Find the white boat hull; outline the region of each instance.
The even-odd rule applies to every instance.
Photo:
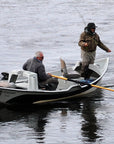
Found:
[[[18,83],[20,82],[15,83],[15,87],[0,87],[0,102],[2,103],[9,104],[13,105],[11,104],[33,104],[36,102],[40,104],[42,103],[68,99],[75,98],[79,97],[92,92],[95,91],[96,88],[91,86],[92,85],[82,85],[72,82],[59,79],[59,85],[57,89],[52,91],[39,89],[35,86],[33,86],[34,82],[35,83],[37,82],[31,77],[35,75],[34,74],[30,72],[27,72],[27,74],[29,73],[30,78],[29,78],[32,82],[32,87],[31,85],[30,87],[29,83],[23,83],[25,82]],[[96,72],[99,76],[90,83],[93,84],[99,85],[101,80],[107,69],[109,59],[107,58],[97,61],[94,65],[91,65],[91,69]],[[59,75],[62,73],[59,71],[55,72],[53,73]],[[80,79],[79,77],[79,80],[82,80],[82,78]],[[30,81],[27,82],[29,82],[31,83]],[[25,88],[26,86],[26,90]]]

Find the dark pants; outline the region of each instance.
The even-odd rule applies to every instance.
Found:
[[[41,82],[39,84],[39,88],[43,89],[43,88],[47,90],[56,90],[56,89],[58,85],[58,79],[56,78],[50,78],[46,80],[47,81]]]

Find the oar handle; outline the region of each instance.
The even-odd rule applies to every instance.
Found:
[[[51,76],[57,78],[65,80],[69,80],[67,78],[60,76],[52,75],[51,73]]]
[[[100,86],[92,84],[90,84],[87,82],[82,82],[75,80],[69,79],[64,77],[53,75],[50,76],[61,79],[70,81],[81,84],[88,85],[89,86],[98,88],[107,90],[112,91],[114,91],[114,89],[111,89]]]
[[[60,79],[69,81],[77,83],[87,85],[91,85],[87,82],[81,82],[77,80],[74,80],[60,76],[53,75],[51,74],[52,77],[59,78]]]

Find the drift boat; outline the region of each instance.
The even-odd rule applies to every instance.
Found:
[[[0,102],[5,104],[12,105],[23,105],[40,104],[64,100],[72,99],[77,97],[84,96],[84,95],[94,91],[97,88],[92,86],[97,85],[99,85],[101,80],[107,69],[109,61],[109,58],[101,58],[103,59],[96,60],[94,64],[90,64],[88,69],[92,72],[89,78],[90,79],[84,80],[84,78],[79,75],[80,71],[80,62],[77,62],[74,66],[70,68],[66,68],[65,61],[62,65],[62,66],[61,70],[53,72],[52,71],[52,76],[57,76],[59,82],[58,86],[56,90],[49,90],[39,89],[38,87],[37,74],[32,72],[21,70],[14,70],[8,73],[8,79],[6,80],[2,80],[4,79],[3,77],[0,81]],[[64,71],[67,71],[67,74],[68,78],[64,79],[63,74]]]

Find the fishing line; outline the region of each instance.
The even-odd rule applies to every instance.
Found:
[[[76,10],[81,18],[84,25],[85,27],[86,25],[86,24],[85,20],[83,16],[78,9],[77,7]]]

